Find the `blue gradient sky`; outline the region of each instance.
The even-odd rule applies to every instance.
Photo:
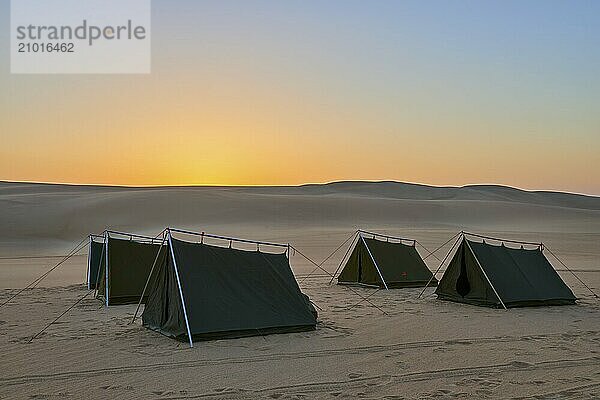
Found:
[[[8,29],[2,29],[0,40],[0,132],[4,144],[0,149],[0,179],[117,184],[293,184],[348,179],[389,179],[438,184],[496,183],[536,189],[553,189],[600,194],[600,1],[214,1],[153,1],[152,75],[121,75],[22,76],[9,74]],[[9,26],[8,0],[0,5],[0,26]]]

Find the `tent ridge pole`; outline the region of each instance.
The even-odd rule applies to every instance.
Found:
[[[179,274],[176,260],[172,243],[172,239],[170,227],[167,230],[167,235],[174,268],[178,285],[183,310],[190,347],[193,348],[193,341],[190,329],[188,317],[184,298]]]
[[[376,237],[399,240],[400,241],[406,241],[410,242],[415,240],[414,239],[406,238],[405,238],[394,236],[372,232],[360,229],[356,230],[360,233],[363,233],[368,235],[372,235]]]
[[[174,228],[169,228],[169,230],[173,232],[177,232],[185,234],[200,236],[211,238],[218,239],[233,241],[243,243],[248,243],[265,245],[277,247],[282,247],[286,248],[287,244],[276,243],[250,240],[224,236],[209,234],[204,232],[200,233],[191,231]]]
[[[521,241],[506,239],[499,238],[483,235],[473,233],[464,231],[462,231],[463,235],[477,237],[483,239],[488,239],[496,241],[512,243],[518,244],[522,244],[535,246],[539,246],[543,244],[544,243],[537,243],[533,242]]]
[[[374,264],[383,283],[387,291],[389,289],[376,262],[363,236],[359,233],[360,237],[360,238],[365,246]]]
[[[151,240],[155,240],[158,238],[132,233],[123,232],[112,230],[107,230],[104,232],[111,233],[116,235],[120,235],[128,237],[131,241],[134,238],[139,238]]]
[[[476,255],[469,243],[468,240],[465,239],[466,242],[468,247],[484,275],[488,283],[489,283],[498,299],[505,310],[507,310],[507,308],[505,304],[499,295],[488,276],[483,268]]]

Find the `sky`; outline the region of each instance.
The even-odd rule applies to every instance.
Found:
[[[337,1],[227,1],[152,0],[152,73],[144,75],[10,75],[9,0],[0,0],[0,180],[129,185],[288,185],[346,180],[394,180],[440,185],[487,183],[600,195],[600,1]]]

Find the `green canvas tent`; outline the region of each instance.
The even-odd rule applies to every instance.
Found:
[[[512,307],[574,304],[576,299],[572,291],[563,281],[543,254],[543,245],[539,244],[533,249],[507,247],[503,242],[499,245],[494,245],[481,241],[469,240],[464,235],[435,292],[439,299],[465,303],[482,306],[511,308]]]
[[[430,280],[434,286],[437,282],[416,249],[416,241],[409,239],[404,239],[362,231],[358,231],[354,246],[345,263],[341,272],[337,279],[338,284],[354,284],[372,286],[389,289],[394,288],[419,287],[425,286]],[[411,244],[404,244],[407,240]],[[371,238],[364,237],[368,234]]]
[[[87,284],[88,290],[95,289],[97,285],[97,281],[99,278],[99,273],[101,265],[104,261],[103,254],[104,256],[104,237],[99,235],[90,235],[89,238],[88,259],[87,274]]]
[[[240,240],[205,234],[197,234],[169,228],[166,232],[169,255],[154,266],[152,273],[154,283],[148,286],[148,297],[142,316],[143,326],[179,340],[188,339],[192,347],[194,340],[202,340],[314,330],[316,326],[316,313],[307,296],[302,293],[292,273],[287,255],[288,245],[281,245],[247,241],[257,246],[256,252],[231,248],[231,242]],[[203,236],[201,242],[191,242],[177,239],[172,236],[173,232]],[[205,237],[219,238],[229,240],[229,248],[203,243]],[[285,251],[276,254],[263,252],[257,248],[262,244],[274,246]]]
[[[145,286],[147,278],[156,258],[164,258],[166,253],[166,246],[161,246],[162,239],[158,239],[136,235],[110,231],[106,231],[103,259],[98,276],[97,291],[97,297],[102,299],[108,305],[137,304]],[[141,301],[145,303],[145,296]]]

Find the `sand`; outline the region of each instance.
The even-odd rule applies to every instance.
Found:
[[[322,272],[304,279],[313,267],[296,253],[290,261],[303,289],[321,308],[317,330],[312,332],[196,343],[194,349],[143,328],[139,320],[130,325],[135,306],[104,307],[97,301],[88,297],[31,343],[26,341],[87,292],[83,286],[86,258],[83,252],[55,271],[37,288],[27,291],[0,309],[0,399],[99,398],[131,399],[248,398],[395,398],[592,399],[600,397],[600,302],[556,262],[555,267],[581,300],[574,306],[497,310],[437,301],[431,288],[418,300],[419,289],[380,291],[357,289],[386,313],[371,306],[346,287],[326,284],[329,279]],[[155,234],[167,225],[264,240],[290,242],[316,261],[321,260],[358,227],[415,238],[432,250],[461,229],[527,240],[544,241],[596,292],[600,291],[600,202],[598,198],[549,193],[528,193],[500,187],[437,188],[389,183],[375,184],[353,183],[295,188],[154,188],[134,189],[0,183],[0,225],[5,227],[0,236],[0,303],[60,260],[45,256],[64,254],[87,233],[109,228]],[[323,267],[333,272],[342,254],[338,253]],[[438,263],[432,256],[426,262],[434,270]]]

